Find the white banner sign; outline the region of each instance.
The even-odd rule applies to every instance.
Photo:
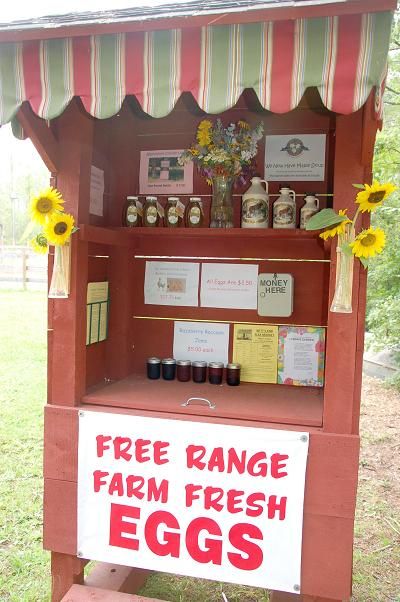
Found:
[[[307,433],[159,419],[121,414],[82,411],[79,415],[78,524],[77,553],[85,558],[123,565],[297,593],[300,587],[304,487],[309,438]]]
[[[289,181],[324,181],[325,177],[325,156],[326,134],[288,134],[286,135],[270,135],[266,136],[265,152],[265,165],[264,178],[269,181],[277,181],[282,182]]]

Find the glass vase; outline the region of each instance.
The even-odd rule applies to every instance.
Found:
[[[337,255],[336,272],[335,291],[330,310],[331,312],[340,313],[352,313],[353,272],[354,264],[354,255],[343,251],[342,245],[348,245],[352,238],[350,233],[346,232],[346,234],[339,237],[338,245],[336,251]]]
[[[212,177],[212,200],[210,214],[210,228],[233,228],[233,208],[232,189],[234,181],[233,177],[221,175]]]
[[[66,298],[69,296],[70,282],[70,244],[67,243],[63,245],[58,245],[54,247],[54,260],[51,281],[48,296],[50,298]]]

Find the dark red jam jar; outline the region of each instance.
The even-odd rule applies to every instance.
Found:
[[[208,365],[208,377],[210,384],[218,385],[222,383],[223,375],[224,364],[221,362],[210,362]]]
[[[195,361],[193,362],[192,363],[192,378],[193,382],[200,383],[202,383],[206,381],[207,364],[205,361]]]
[[[160,377],[160,371],[161,361],[159,358],[155,357],[151,357],[147,359],[147,377],[150,379],[159,379]]]
[[[191,361],[189,360],[177,360],[176,364],[177,370],[177,380],[181,382],[186,382],[190,380],[191,378]]]
[[[241,365],[237,363],[229,363],[231,364],[227,364],[226,381],[228,385],[234,386],[238,386],[240,383],[240,373]]]
[[[162,376],[164,380],[173,380],[175,379],[176,369],[176,360],[172,358],[164,358],[166,359],[162,359]]]

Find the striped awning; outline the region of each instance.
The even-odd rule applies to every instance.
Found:
[[[86,109],[92,116],[103,119],[117,114],[126,95],[134,95],[145,112],[154,117],[163,117],[172,110],[182,92],[191,92],[201,108],[208,113],[220,113],[235,105],[244,89],[253,89],[265,109],[282,114],[295,108],[308,87],[317,87],[324,105],[334,112],[346,114],[358,110],[366,101],[372,88],[376,89],[379,106],[386,65],[392,15],[389,11],[368,14],[180,29],[4,43],[0,43],[0,125],[10,121],[23,101],[28,101],[36,114],[48,120],[59,116],[74,96],[80,97]]]

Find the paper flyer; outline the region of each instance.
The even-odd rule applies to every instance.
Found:
[[[227,308],[244,309],[257,309],[257,289],[258,265],[231,264],[225,263],[202,263],[201,290],[201,307]]]
[[[174,332],[173,355],[174,359],[191,360],[193,361],[200,360],[208,362],[216,361],[228,363],[229,329],[229,324],[176,321],[174,324]]]
[[[278,360],[278,383],[301,386],[313,386],[322,387],[324,382],[325,346],[325,329],[318,327],[292,327],[280,326],[279,331]]]
[[[147,261],[145,271],[144,294],[145,304],[165,305],[176,306],[198,306],[199,263],[156,261]]]
[[[245,382],[270,383],[277,383],[277,363],[278,341],[278,326],[251,325],[235,324],[234,329],[233,354],[233,361],[241,364],[241,380]]]
[[[108,308],[108,282],[93,282],[87,284],[87,321],[86,344],[87,345],[105,340],[107,336]]]

